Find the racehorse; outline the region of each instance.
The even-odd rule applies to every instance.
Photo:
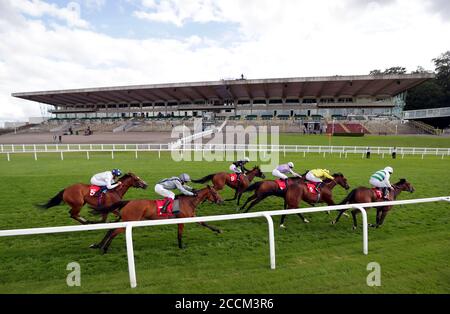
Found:
[[[202,184],[206,182],[211,180],[213,184],[215,190],[222,190],[224,187],[226,185],[235,190],[234,198],[225,200],[228,201],[235,200],[237,197],[237,203],[239,206],[240,199],[243,193],[249,186],[255,177],[265,178],[265,176],[258,166],[255,166],[244,175],[240,175],[240,180],[234,179],[232,181],[233,175],[226,172],[220,172],[215,174],[211,174],[200,179],[196,180],[192,180],[192,182]]]
[[[43,205],[36,205],[40,208],[47,209],[59,205],[64,202],[70,206],[70,217],[76,220],[82,224],[98,223],[99,222],[89,221],[79,215],[83,206],[87,203],[92,207],[95,208],[99,206],[99,197],[90,195],[90,185],[79,183],[70,186],[62,190],[45,204]],[[101,206],[106,207],[111,205],[121,200],[130,187],[146,189],[148,184],[133,173],[127,173],[118,180],[121,184],[114,189],[108,191],[102,196],[103,200]],[[105,222],[107,218],[107,214],[105,214],[100,222]],[[114,213],[119,217],[118,212]]]
[[[285,199],[285,208],[290,209],[299,208],[299,204],[301,200],[305,201],[307,203],[312,206],[319,203],[325,203],[329,206],[335,205],[333,198],[332,191],[336,185],[340,185],[342,187],[346,190],[350,189],[346,178],[342,173],[336,173],[332,175],[334,179],[327,179],[323,180],[323,185],[320,191],[320,194],[312,193],[305,182],[296,185],[292,185],[287,189]],[[280,228],[285,228],[284,223],[286,215],[281,215]],[[305,223],[309,222],[300,212],[298,215]],[[286,202],[290,200],[290,203]]]
[[[92,213],[104,215],[112,211],[121,210],[121,215],[122,221],[135,221],[144,220],[167,219],[167,216],[159,216],[157,211],[157,205],[155,200],[132,200],[130,201],[120,201],[106,208],[98,208],[93,210]],[[176,214],[174,218],[181,218],[194,217],[196,208],[198,205],[207,200],[213,203],[220,204],[224,201],[213,187],[208,186],[196,192],[196,195],[192,196],[181,195],[177,196],[180,211]],[[90,246],[92,248],[97,248],[101,249],[102,253],[106,253],[113,239],[126,229],[123,228],[109,230],[101,242]],[[179,248],[183,248],[182,239],[184,224],[178,224],[178,244]],[[208,225],[201,221],[199,224],[217,233],[221,233],[221,230],[213,226]]]
[[[362,187],[358,187],[353,190],[349,193],[339,205],[358,203],[368,203],[382,201],[386,201],[383,199],[378,199],[375,192],[372,188]],[[413,193],[415,189],[406,179],[402,179],[397,183],[392,185],[394,190],[389,193],[388,201],[394,201],[402,191],[407,191]],[[387,214],[393,206],[392,206],[378,207],[377,206],[376,225],[369,224],[369,226],[378,228],[382,225]],[[353,209],[351,213],[353,218],[353,229],[356,229],[357,223],[356,214],[360,211],[357,209]],[[339,220],[341,216],[347,209],[342,209],[339,213],[335,220],[331,224],[336,224]]]

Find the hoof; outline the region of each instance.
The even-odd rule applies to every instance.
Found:
[[[218,234],[222,234],[224,232],[220,229],[219,229],[215,232]]]
[[[89,247],[89,248],[94,249],[96,249],[100,247],[99,244],[95,243],[93,245],[92,243]]]
[[[353,225],[352,230],[356,230],[357,228],[358,227],[354,226]]]
[[[346,217],[350,217],[349,214],[348,214],[344,212],[343,215]]]
[[[327,211],[326,214],[329,215],[330,215],[330,211]]]
[[[285,225],[284,224],[280,224],[279,228],[280,227],[282,229],[287,229]]]
[[[309,220],[305,218],[304,221],[304,223],[310,223],[310,221]]]
[[[330,224],[335,225],[336,223],[336,221],[334,220],[330,222],[332,223]]]
[[[106,254],[108,250],[104,248],[101,249],[101,253],[102,255]]]

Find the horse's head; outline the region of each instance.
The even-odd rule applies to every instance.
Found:
[[[130,172],[120,178],[119,181],[123,182],[124,183],[127,181],[129,181],[130,185],[136,188],[146,189],[148,186],[148,184],[139,177],[134,174]]]
[[[341,186],[345,189],[347,190],[351,187],[348,184],[346,177],[341,173],[336,173],[332,175],[334,178],[335,182]]]
[[[254,166],[256,167],[252,167],[254,168],[251,170],[255,172],[255,176],[260,178],[265,179],[265,175],[264,174],[261,170],[259,166]]]
[[[212,203],[218,204],[222,204],[224,202],[222,198],[216,190],[212,187],[208,185],[207,186],[207,190],[208,188],[206,199]]]
[[[412,193],[416,190],[414,188],[406,179],[402,178],[399,182],[394,185],[400,190],[403,191],[407,191],[411,193]]]

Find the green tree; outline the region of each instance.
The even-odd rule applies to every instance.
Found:
[[[436,80],[438,84],[442,87],[445,98],[442,100],[450,107],[450,51],[448,51],[433,59],[436,69]]]
[[[392,67],[384,70],[383,74],[387,74],[385,75],[392,74],[406,74],[406,68],[399,66],[395,66],[397,67]]]

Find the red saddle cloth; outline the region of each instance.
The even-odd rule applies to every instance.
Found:
[[[163,200],[156,200],[157,214],[158,216],[165,217],[172,217],[174,216],[173,212],[173,208],[174,200],[170,199],[171,200],[167,208],[167,209],[166,213],[162,213],[161,211],[166,201],[166,199],[161,199]]]
[[[317,195],[316,184],[312,183],[307,183],[307,187],[308,191],[312,194]]]
[[[239,176],[235,173],[231,173],[233,174],[230,174],[230,181],[233,182],[237,181],[238,177]]]
[[[372,190],[375,194],[377,199],[379,200],[383,198],[383,196],[382,191],[376,188],[372,188]]]
[[[286,188],[286,181],[281,179],[278,179],[274,181],[277,183],[277,184],[280,190],[285,190]]]
[[[90,185],[89,190],[90,196],[95,196],[101,189],[101,187],[94,185]]]

